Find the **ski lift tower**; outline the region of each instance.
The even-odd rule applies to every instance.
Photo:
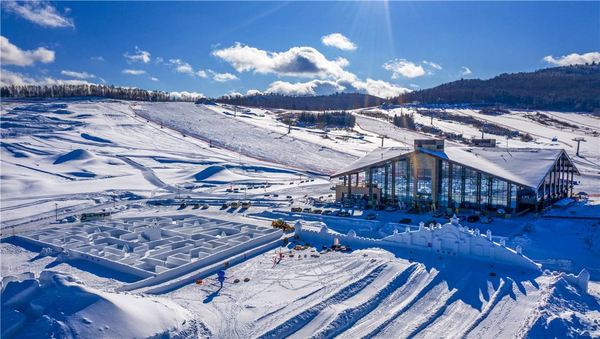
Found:
[[[579,157],[580,143],[583,142],[581,141],[586,142],[585,138],[581,137],[576,137],[572,140],[577,142],[577,146],[576,155],[577,156]]]
[[[381,146],[383,149],[384,145],[384,139],[388,137],[385,135],[380,135],[379,138],[381,138]]]

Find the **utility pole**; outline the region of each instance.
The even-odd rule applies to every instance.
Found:
[[[576,155],[577,156],[579,157],[580,143],[583,142],[581,141],[586,142],[585,138],[581,137],[577,137],[572,140],[577,142],[577,146]]]
[[[59,222],[58,221],[58,209],[57,205],[58,206],[56,202],[55,204],[55,221]]]
[[[384,145],[384,139],[388,137],[384,135],[380,135],[379,138],[381,138],[381,146],[383,149]]]
[[[485,123],[482,124],[481,133],[481,139],[484,139],[484,133]]]

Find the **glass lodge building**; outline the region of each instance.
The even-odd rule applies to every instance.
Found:
[[[378,148],[331,176],[340,180],[336,188],[336,200],[356,204],[391,205],[415,209],[420,212],[435,210],[444,211],[448,209],[465,208],[479,210],[493,210],[504,209],[506,213],[515,213],[539,210],[562,198],[572,195],[574,174],[580,175],[577,169],[563,149],[496,148],[494,139],[480,139],[478,145],[487,144],[483,147],[444,147],[444,140],[415,140],[414,149],[400,147]]]

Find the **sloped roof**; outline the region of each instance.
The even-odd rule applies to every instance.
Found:
[[[451,161],[506,180],[514,183],[533,188],[537,188],[559,157],[564,151],[561,149],[550,149],[520,148],[512,149],[489,147],[446,147],[444,151],[434,151],[420,148],[419,151],[442,159],[446,159]]]
[[[515,148],[511,149],[491,147],[447,147],[442,151],[436,151],[418,147],[417,151],[442,159],[448,160],[503,179],[526,187],[537,188],[560,156],[565,151],[561,149],[543,148]],[[379,166],[390,160],[408,155],[414,151],[410,148],[400,147],[393,147],[389,148],[379,148],[371,152],[331,176],[336,177],[360,171],[373,166]]]
[[[393,147],[381,148],[381,147],[374,150],[362,157],[353,162],[349,165],[340,170],[332,175],[331,177],[337,177],[351,173],[357,172],[361,170],[372,166],[376,166],[383,163],[400,156],[413,152],[413,149],[408,147]]]

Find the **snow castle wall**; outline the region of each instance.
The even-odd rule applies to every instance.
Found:
[[[392,235],[379,239],[360,237],[351,229],[346,235],[328,229],[324,222],[313,222],[297,221],[295,225],[295,234],[306,240],[319,240],[333,243],[336,238],[343,244],[361,248],[378,247],[401,248],[428,252],[439,255],[464,257],[482,261],[498,263],[521,268],[536,270],[540,270],[540,266],[522,254],[519,247],[514,250],[505,246],[503,242],[497,243],[492,241],[492,234],[489,230],[484,234],[480,234],[479,230],[471,231],[459,224],[457,218],[453,216],[448,223],[430,228],[425,227],[422,222],[417,230],[411,230],[408,225],[405,230],[395,230]]]

